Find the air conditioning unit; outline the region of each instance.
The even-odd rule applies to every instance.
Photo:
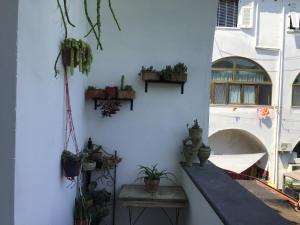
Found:
[[[281,143],[279,151],[282,152],[292,152],[293,150],[293,148],[291,147],[293,147],[291,143]]]

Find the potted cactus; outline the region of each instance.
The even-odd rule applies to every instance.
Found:
[[[197,120],[194,120],[194,123],[192,127],[189,127],[188,123],[187,125],[189,136],[185,139],[183,141],[183,154],[185,159],[188,166],[192,166],[194,159],[196,159],[199,151],[199,149],[202,145],[202,130],[199,125]]]
[[[155,71],[153,68],[153,66],[151,66],[147,68],[143,66],[139,74],[142,78],[144,80],[152,80],[156,81],[161,79],[159,72]]]
[[[121,80],[121,84],[119,94],[118,98],[119,97],[121,99],[134,99],[135,97],[135,92],[132,87],[133,86],[128,85],[124,86],[125,81],[125,77],[126,76],[122,75]]]
[[[157,167],[157,163],[156,165],[149,167],[140,165],[140,170],[138,174],[140,176],[136,179],[143,179],[145,186],[145,190],[150,193],[154,193],[157,192],[160,182],[161,179],[164,178],[173,181],[170,176],[174,176],[172,177],[175,178],[174,174],[166,171],[168,170],[158,170]]]

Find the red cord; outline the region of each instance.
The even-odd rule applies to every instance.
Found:
[[[65,136],[64,150],[66,150],[68,149],[68,145],[71,137],[73,141],[75,147],[76,153],[79,153],[79,149],[75,132],[74,124],[73,123],[71,105],[69,91],[68,78],[67,73],[67,69],[65,66],[64,71],[64,85],[65,89],[66,107],[66,119],[65,132]]]

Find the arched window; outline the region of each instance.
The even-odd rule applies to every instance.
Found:
[[[300,106],[300,73],[295,80],[293,84],[292,91],[292,106]]]
[[[211,91],[211,104],[232,104],[239,105],[237,104],[250,105],[271,105],[271,101],[272,85],[271,81],[265,70],[260,66],[254,62],[248,59],[239,57],[229,57],[218,60],[212,64]]]

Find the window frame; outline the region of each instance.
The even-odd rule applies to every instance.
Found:
[[[228,26],[228,9],[227,2],[230,1],[230,0],[222,0],[225,1],[225,17],[224,21],[225,25],[224,26],[218,25],[220,24],[219,20],[220,20],[221,11],[221,7],[220,0],[218,0],[217,16],[216,21],[216,27],[219,28],[231,28],[236,29],[238,28],[239,14],[240,9],[239,8],[239,0],[231,0],[236,2],[236,7],[233,8],[233,26]]]
[[[269,86],[270,88],[270,101],[268,105],[272,106],[272,82],[267,72],[258,64],[252,60],[248,59],[249,58],[238,57],[234,56],[236,57],[227,57],[219,59],[212,63],[211,71],[232,71],[232,80],[212,80],[211,78],[211,87],[210,104],[215,105],[229,105],[250,106],[254,106],[261,105],[263,104],[259,104],[259,95],[260,87],[263,86]],[[255,81],[240,81],[236,79],[237,77],[237,72],[239,71],[258,72],[263,72],[264,74],[268,79],[268,81],[257,82]],[[224,84],[226,87],[226,103],[215,103],[215,84]],[[230,103],[229,100],[230,93],[229,89],[230,85],[240,85],[241,87],[240,99],[240,103]],[[255,102],[254,104],[250,104],[244,103],[244,86],[254,86],[255,88]],[[258,68],[253,69],[241,68],[237,68],[237,63],[238,59],[248,61],[252,63],[258,67]],[[231,68],[225,68],[220,67],[216,68],[213,68],[213,65],[221,61],[227,60],[230,59],[233,63],[233,67]]]
[[[294,102],[294,97],[295,99],[294,92],[294,87],[297,86],[295,87],[300,87],[300,81],[299,83],[295,83],[298,78],[300,79],[300,73],[299,73],[294,80],[293,84],[292,85],[292,93],[291,106],[295,108],[300,108],[300,103],[299,105],[295,105],[293,104]]]

